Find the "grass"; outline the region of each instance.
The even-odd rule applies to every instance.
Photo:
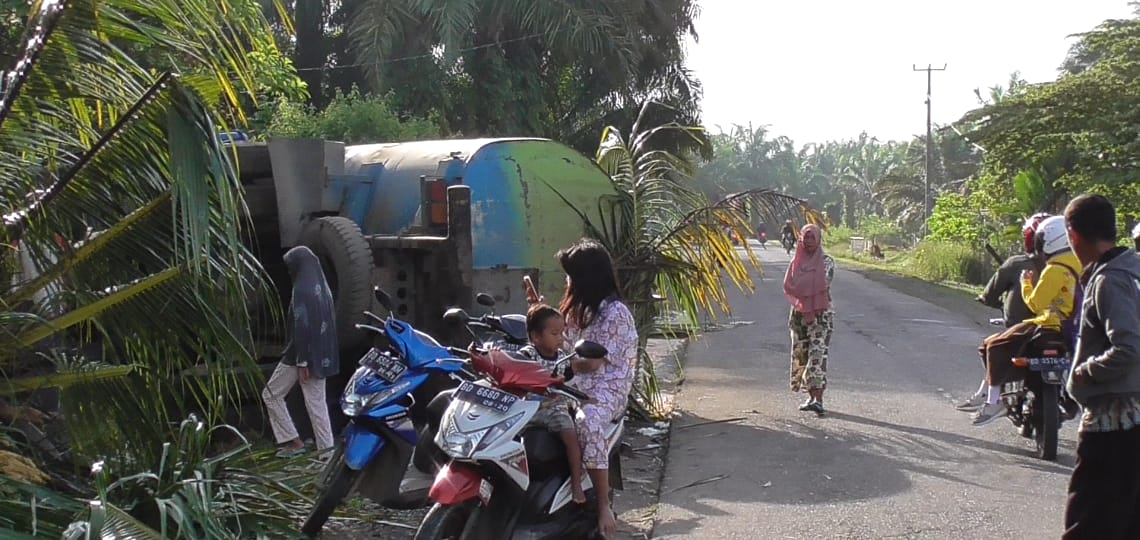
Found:
[[[827,247],[829,253],[840,262],[854,268],[882,272],[919,280],[972,296],[978,295],[983,287],[954,280],[942,279],[931,279],[917,267],[915,255],[913,251],[884,248],[884,259],[875,259],[866,254],[856,254],[852,253],[848,244],[835,243]]]

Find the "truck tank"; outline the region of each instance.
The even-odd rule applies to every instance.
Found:
[[[615,192],[607,175],[591,160],[572,149],[552,140],[528,138],[496,139],[450,140],[348,146],[345,150],[345,177],[368,179],[367,194],[358,192],[341,203],[342,213],[360,225],[364,235],[394,236],[415,234],[424,208],[422,186],[424,180],[441,180],[448,186],[464,184],[471,187],[471,223],[474,290],[492,293],[501,304],[500,311],[523,311],[526,306],[521,287],[521,275],[530,273],[549,302],[558,302],[565,284],[554,254],[586,233],[581,217],[567,203],[598,220],[600,199]]]

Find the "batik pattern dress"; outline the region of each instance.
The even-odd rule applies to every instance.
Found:
[[[812,390],[821,390],[826,388],[826,372],[834,319],[834,312],[830,310],[818,315],[814,324],[809,325],[805,324],[803,314],[792,308],[789,323],[792,344],[791,355],[790,381],[793,392],[804,392]],[[825,254],[823,257],[828,286],[830,286],[835,270],[835,264],[833,258]]]
[[[597,371],[576,374],[569,384],[595,400],[581,408],[582,416],[577,424],[579,438],[581,442],[583,463],[587,469],[608,469],[608,455],[605,438],[610,424],[623,415],[632,386],[638,351],[638,336],[633,316],[627,306],[619,301],[606,301],[601,306],[598,314],[589,326],[583,330],[568,328],[566,333],[570,344],[582,339],[595,342],[607,348],[608,357]]]

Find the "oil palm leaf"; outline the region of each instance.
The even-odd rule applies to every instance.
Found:
[[[3,241],[15,245],[41,272],[0,292],[6,314],[0,320],[0,367],[13,388],[26,389],[37,384],[68,385],[63,404],[80,456],[109,455],[129,462],[153,456],[173,432],[177,411],[191,408],[212,415],[253,381],[220,369],[237,364],[252,367],[247,291],[265,292],[261,269],[243,245],[239,232],[243,203],[231,162],[215,138],[219,118],[242,118],[238,97],[256,95],[247,51],[266,44],[268,24],[232,15],[242,6],[227,0],[41,0],[31,3],[22,59],[5,75],[0,94],[0,193],[4,193]],[[90,350],[100,352],[50,377],[32,348]],[[204,365],[207,377],[188,378],[184,371]],[[20,375],[33,365],[31,378]],[[35,299],[48,290],[48,300]]]

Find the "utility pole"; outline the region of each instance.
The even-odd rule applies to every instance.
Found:
[[[927,90],[925,103],[927,108],[926,134],[925,148],[926,146],[925,159],[924,198],[924,229],[928,234],[929,230],[928,223],[931,211],[930,204],[930,180],[933,163],[932,116],[931,113],[932,73],[935,71],[944,71],[948,68],[946,63],[942,68],[933,68],[930,64],[925,68],[920,68],[912,64],[912,72],[925,71],[927,74]]]

